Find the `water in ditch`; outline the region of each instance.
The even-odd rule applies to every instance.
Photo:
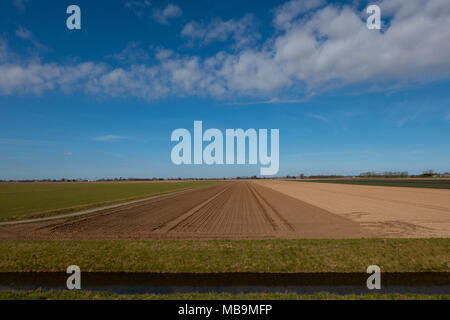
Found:
[[[450,273],[381,273],[381,279],[382,288],[378,290],[369,290],[366,285],[366,281],[369,275],[364,273],[312,273],[290,274],[258,273],[221,273],[217,274],[183,273],[172,274],[162,273],[95,273],[81,272],[81,290],[98,291],[120,294],[139,294],[148,293],[159,294],[184,293],[286,293],[311,294],[321,292],[326,292],[338,294],[392,293],[443,294],[450,294]],[[32,290],[37,288],[59,290],[67,290],[66,286],[67,274],[63,273],[0,273],[0,290]]]

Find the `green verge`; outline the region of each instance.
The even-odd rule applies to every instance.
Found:
[[[38,290],[20,291],[0,291],[0,300],[236,300],[316,300],[406,300],[449,300],[450,295],[433,295],[411,294],[375,294],[353,295],[340,295],[323,292],[315,294],[275,293],[232,294],[224,293],[205,293],[164,294],[160,295],[152,294],[122,295],[103,292],[81,291],[61,291],[36,289]]]
[[[231,272],[279,272],[283,273],[318,272],[365,272],[368,265],[376,264],[385,272],[449,272],[449,252],[450,238],[443,239],[350,239],[338,240],[334,239],[312,240],[301,239],[295,240],[149,240],[136,241],[132,240],[98,241],[89,240],[79,241],[36,241],[8,240],[0,241],[0,272],[65,272],[67,266],[76,264],[85,272],[166,272],[170,273],[185,272],[208,273]]]
[[[220,181],[184,181],[182,182],[77,182],[53,183],[0,183],[0,221],[7,221],[43,217],[72,212],[113,204],[119,203],[155,195],[215,184]]]
[[[425,188],[446,189],[450,189],[450,179],[384,179],[375,178],[371,179],[362,179],[356,178],[354,179],[321,179],[299,180],[290,180],[288,181],[305,182],[330,183],[341,184],[361,185],[376,186],[406,187]]]

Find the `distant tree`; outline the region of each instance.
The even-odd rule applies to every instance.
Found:
[[[432,170],[426,170],[428,171],[424,171],[421,175],[423,177],[432,177],[434,175],[434,171]]]

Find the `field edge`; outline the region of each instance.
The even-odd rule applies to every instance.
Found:
[[[46,218],[55,217],[55,216],[68,214],[86,210],[94,209],[98,208],[99,212],[105,206],[126,204],[128,202],[133,201],[144,200],[148,197],[169,195],[173,193],[187,191],[199,188],[211,186],[218,183],[222,183],[222,181],[202,181],[200,182],[195,182],[188,187],[176,188],[169,190],[158,192],[150,192],[145,194],[111,200],[73,206],[49,210],[33,212],[29,214],[23,214],[16,216],[4,217],[0,215],[0,223],[5,222],[18,222],[24,220]],[[170,182],[176,186],[177,182]]]
[[[374,264],[379,266],[383,272],[449,272],[448,248],[450,244],[450,238],[435,238],[431,239],[304,239],[286,240],[282,239],[272,240],[90,240],[74,241],[52,240],[45,241],[27,240],[0,240],[0,272],[65,272],[67,266],[77,264],[84,272],[146,272],[191,273],[252,272],[285,273],[328,272],[366,272],[367,267]]]
[[[277,293],[253,293],[239,294],[217,293],[190,293],[168,294],[116,294],[104,292],[84,291],[65,291],[37,289],[34,290],[0,291],[0,300],[450,300],[450,295],[442,294],[366,294],[358,295],[354,294],[346,295],[341,295],[324,292],[313,294]]]

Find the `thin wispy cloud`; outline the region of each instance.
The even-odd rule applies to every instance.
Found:
[[[108,142],[120,140],[128,139],[128,137],[119,135],[111,134],[110,135],[106,135],[94,137],[93,140],[96,141]]]
[[[29,1],[27,0],[13,0],[13,4],[20,13],[24,12],[25,10],[25,3]]]
[[[142,1],[135,0],[133,1],[129,1],[125,2],[124,7],[130,10],[135,14],[140,17],[144,15],[145,10],[151,6],[151,5],[150,1],[146,0],[140,0]]]
[[[414,111],[414,113],[409,112],[408,114],[401,117],[397,122],[397,127],[401,128],[402,127],[408,123],[411,122],[417,121],[422,119],[423,120],[424,114],[427,113],[428,110],[427,109],[419,108]]]
[[[286,156],[295,158],[308,157],[314,157],[335,156],[347,156],[351,155],[355,156],[378,156],[381,154],[377,152],[370,150],[348,150],[344,151],[329,151],[317,152],[303,153],[289,154]]]
[[[46,45],[41,44],[38,40],[30,30],[22,26],[17,29],[15,33],[18,38],[27,41],[31,42],[32,45],[38,49],[47,51],[50,49],[45,46]]]
[[[0,138],[0,144],[15,145],[39,145],[48,144],[49,142],[50,141],[35,140],[29,139],[25,139],[7,138]]]
[[[150,59],[149,51],[142,47],[140,43],[136,42],[132,41],[134,42],[129,42],[124,49],[120,52],[112,55],[109,55],[106,57],[115,59],[124,62],[140,63],[144,62]]]
[[[350,112],[344,112],[341,114],[345,117],[351,118],[353,117],[357,117],[365,114],[363,113],[365,112],[357,111],[352,111]]]
[[[313,95],[311,95],[306,98],[302,99],[286,99],[274,98],[267,100],[256,101],[238,102],[233,102],[227,104],[231,105],[248,105],[269,104],[296,104],[308,102],[312,96]]]
[[[310,117],[318,120],[319,120],[323,122],[329,122],[329,119],[327,117],[317,114],[311,113],[307,115]]]
[[[413,120],[415,118],[410,116],[406,116],[402,118],[397,121],[397,127],[401,128],[402,127],[409,121]]]
[[[32,38],[32,36],[33,36],[31,31],[23,27],[19,27],[16,31],[16,36],[24,40],[28,40]]]

